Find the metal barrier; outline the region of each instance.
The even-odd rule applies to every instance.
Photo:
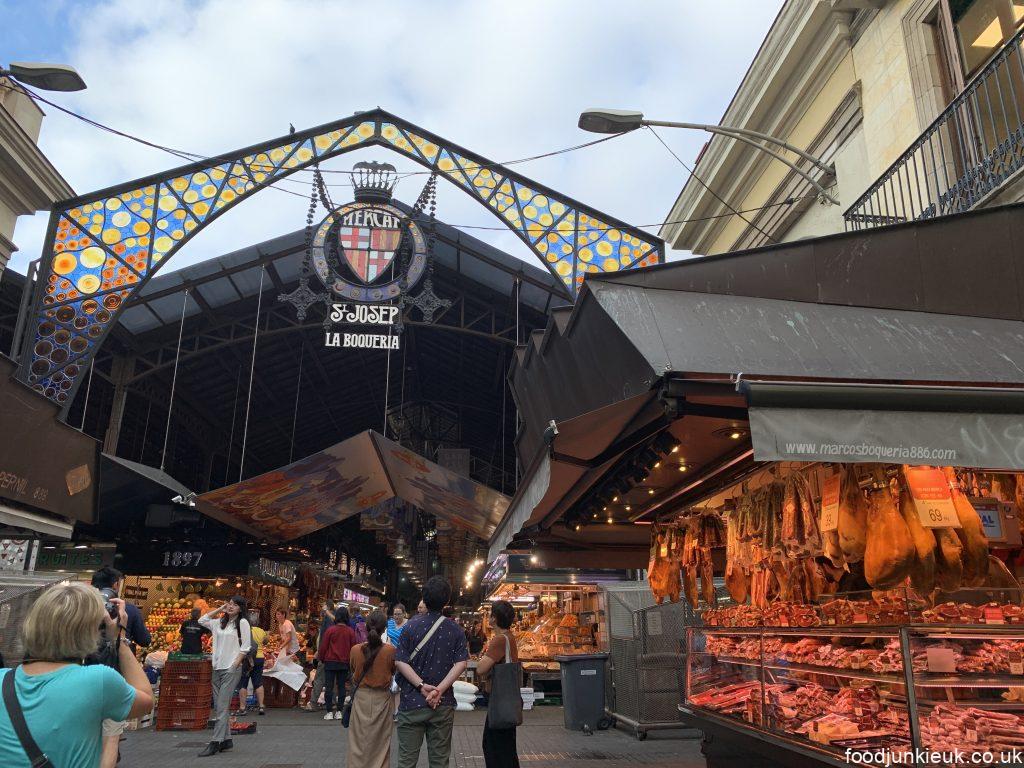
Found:
[[[27,613],[44,589],[52,585],[68,579],[68,574],[50,573],[42,574],[30,573],[0,572],[0,652],[3,656],[6,666],[13,667],[23,662],[24,653],[22,630]]]
[[[846,230],[851,231],[963,212],[970,209],[1024,167],[1024,43],[1024,32],[1022,28],[969,83],[924,132],[844,214]]]

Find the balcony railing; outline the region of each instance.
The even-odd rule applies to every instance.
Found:
[[[921,135],[844,214],[846,230],[856,230],[968,211],[1024,166],[1024,32],[1023,28],[994,57]]]

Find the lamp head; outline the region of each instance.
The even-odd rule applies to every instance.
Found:
[[[11,63],[7,71],[0,70],[0,74],[6,74],[23,83],[43,90],[54,91],[76,91],[85,89],[86,85],[81,77],[73,67],[67,65],[25,62]]]
[[[605,134],[613,134],[624,133],[641,127],[643,123],[643,113],[638,111],[594,108],[590,108],[581,113],[578,123],[580,128],[586,131]]]

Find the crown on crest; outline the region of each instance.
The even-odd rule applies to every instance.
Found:
[[[391,199],[393,190],[397,182],[397,171],[391,164],[374,162],[359,162],[354,165],[350,175],[354,190],[354,199],[359,202],[387,202]]]

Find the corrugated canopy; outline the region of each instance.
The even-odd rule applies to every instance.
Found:
[[[366,431],[333,446],[281,468],[201,495],[197,507],[206,515],[252,535],[275,541],[288,541],[334,524],[390,499],[397,498],[485,539],[489,538],[508,507],[509,499],[501,493],[440,466],[372,431]]]

